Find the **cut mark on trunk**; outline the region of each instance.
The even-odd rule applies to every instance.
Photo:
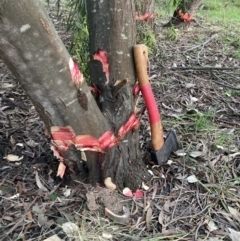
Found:
[[[71,105],[78,100],[76,99],[73,100],[66,104],[67,107]]]
[[[100,61],[102,64],[104,74],[105,73],[107,81],[106,81],[105,85],[107,85],[109,82],[109,74],[110,76],[109,69],[109,65],[107,52],[103,50],[99,50],[93,55],[93,59],[96,60]]]
[[[77,88],[78,89],[80,89],[82,85],[84,80],[83,75],[79,69],[77,64],[73,61],[71,57],[70,56],[69,63],[69,67],[71,74],[72,80],[74,84]]]
[[[77,92],[78,101],[81,107],[86,111],[88,110],[88,99],[85,93],[82,91],[78,89]]]
[[[50,30],[45,21],[41,18],[40,19],[41,23],[47,32],[49,34],[50,34]]]

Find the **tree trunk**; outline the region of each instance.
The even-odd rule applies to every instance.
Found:
[[[136,6],[136,11],[140,13],[138,14],[144,15],[142,14],[148,13],[150,15],[154,13],[155,9],[155,0],[138,0],[138,2],[137,0],[135,4]]]
[[[128,78],[129,82],[121,93],[111,103],[105,98],[100,111],[85,81],[81,87],[81,94],[84,104],[79,99],[79,89],[73,84],[69,68],[70,56],[56,32],[53,25],[43,9],[40,1],[34,0],[0,0],[0,56],[21,84],[30,98],[49,132],[52,126],[71,126],[77,135],[89,135],[99,138],[102,134],[111,129],[115,131],[127,120],[133,109],[131,90],[134,80],[130,47],[135,34],[129,25],[133,23],[133,12],[129,21],[125,15],[125,9],[128,15],[133,2],[125,1],[124,5],[113,4],[104,12],[94,12],[100,8],[94,6],[107,5],[101,1],[87,1],[92,8],[90,19],[94,20],[97,13],[101,16],[101,26],[96,29],[96,33],[90,29],[91,43],[91,54],[98,48],[104,48],[109,54],[110,70],[110,83],[122,78]],[[99,182],[106,177],[111,176],[113,181],[121,188],[125,185],[135,189],[143,178],[139,175],[144,174],[147,180],[147,172],[139,158],[137,135],[129,133],[126,138],[129,142],[110,149],[106,154],[100,154],[96,152],[87,152],[87,162],[90,180],[93,183]],[[74,149],[64,153],[65,161],[72,159],[79,164],[80,159],[80,152]],[[106,86],[97,79],[95,80],[108,96],[110,85]],[[134,162],[133,166],[140,169],[142,173],[133,173],[133,177],[125,176],[132,172],[131,162]],[[119,38],[113,43],[113,34]],[[119,33],[115,30],[125,26]],[[100,171],[101,167],[105,167],[102,175]],[[95,61],[95,65],[99,67],[99,61]],[[101,28],[104,34],[98,32]],[[107,30],[109,26],[112,30]]]
[[[70,56],[58,35],[51,21],[45,12],[40,1],[32,0],[23,0],[16,2],[13,0],[0,0],[0,56],[20,83],[30,98],[41,118],[44,122],[49,134],[51,126],[71,126],[76,134],[86,134],[91,135],[97,138],[110,128],[96,104],[85,81],[82,88],[87,100],[87,107],[83,107],[79,104],[78,97],[78,92],[72,81],[69,66]],[[73,150],[74,151],[64,153],[65,159],[65,164],[68,165],[67,160],[72,158],[79,163],[80,157],[79,151]],[[89,167],[95,166],[91,163],[96,163],[96,153],[87,153]],[[97,173],[90,170],[91,176],[96,177]]]
[[[177,7],[177,8],[174,12],[173,16],[169,22],[165,25],[166,27],[174,25],[180,25],[184,24],[184,25],[188,24],[193,21],[195,21],[195,19],[193,18],[194,12],[198,10],[199,6],[203,3],[203,0],[182,0]]]
[[[97,86],[101,90],[102,96],[99,106],[101,110],[111,126],[111,130],[117,135],[119,128],[125,124],[134,111],[133,91],[132,90],[135,83],[134,70],[132,52],[132,47],[135,43],[136,30],[135,29],[135,9],[133,0],[122,0],[101,1],[87,1],[87,7],[88,23],[90,39],[90,53],[92,56],[100,49],[108,53],[110,70],[109,77],[109,82],[107,82],[107,78],[99,61],[92,59],[89,63],[91,82]],[[136,189],[140,182],[149,179],[149,175],[142,161],[139,150],[138,131],[127,133],[125,138],[121,142],[119,146],[111,148],[107,154],[103,167],[104,177],[111,177],[119,187],[127,186]],[[120,80],[121,82],[120,87],[116,94],[114,85]]]
[[[203,2],[203,0],[182,0],[179,6],[177,7],[180,9],[182,9],[183,13],[187,13],[187,12],[192,15],[197,11],[199,7]]]
[[[153,27],[154,20],[156,16],[155,9],[155,0],[137,0],[139,1],[135,1],[136,10],[135,17],[137,21],[141,20],[146,22],[146,23],[152,27]]]

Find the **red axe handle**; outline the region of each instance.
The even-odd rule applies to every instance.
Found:
[[[138,44],[133,47],[133,52],[136,71],[137,76],[139,84],[149,116],[151,131],[151,137],[153,149],[156,151],[160,150],[164,144],[163,129],[161,121],[161,118],[158,109],[157,104],[154,97],[149,80],[147,71],[148,59],[148,51],[147,47],[143,44]]]

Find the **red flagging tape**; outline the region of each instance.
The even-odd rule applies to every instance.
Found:
[[[160,119],[160,115],[158,109],[157,104],[154,97],[151,87],[150,83],[147,84],[143,86],[140,86],[140,89],[142,93],[145,102],[146,108],[147,108],[149,117],[150,123],[151,124],[157,123]]]

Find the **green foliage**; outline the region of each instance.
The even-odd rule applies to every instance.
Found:
[[[177,40],[178,36],[178,34],[175,28],[173,27],[175,26],[171,26],[169,29],[167,36],[167,39],[172,40],[170,41],[174,41]]]
[[[226,91],[225,94],[227,96],[231,97],[240,96],[240,90],[239,90],[230,89]]]
[[[214,113],[213,112],[209,112],[202,115],[198,115],[195,122],[195,132],[197,132],[209,130],[213,129],[213,128]]]
[[[214,144],[217,146],[225,146],[227,142],[229,145],[232,141],[233,136],[231,134],[222,132],[222,133],[219,134],[218,132],[215,138]]]
[[[147,23],[143,21],[137,21],[137,42],[140,43],[144,43],[149,49],[150,54],[151,52],[156,45],[156,40],[154,32],[151,26]]]
[[[182,5],[188,1],[184,0],[169,0],[171,1],[167,0],[154,0],[156,1],[156,5],[159,9],[157,10],[161,11],[165,11],[164,10],[168,12],[171,12],[180,6],[180,4]]]
[[[199,133],[205,131],[203,132],[208,132],[214,129],[214,111],[209,111],[203,114],[203,113],[192,111],[195,113],[191,114],[189,114],[188,113],[187,118],[193,121],[190,127],[190,129],[194,131],[195,133]]]
[[[196,12],[196,15],[200,15],[205,17],[209,21],[215,21],[217,20],[225,24],[234,23],[234,24],[238,24],[240,20],[240,6],[239,1],[214,0],[204,0],[204,5],[200,11]]]
[[[172,0],[171,3],[172,1],[172,6],[176,8],[182,3],[180,2],[184,2],[184,0]]]
[[[54,192],[50,195],[50,200],[52,201],[56,200],[57,196],[57,194],[58,193]]]
[[[67,25],[67,30],[72,32],[73,36],[73,39],[69,49],[70,53],[73,57],[75,59],[76,59],[85,77],[89,76],[88,68],[87,64],[89,60],[89,35],[87,25],[86,3],[86,0],[70,0],[67,2],[67,6],[69,10],[68,14]]]
[[[139,9],[141,9],[141,5],[142,1],[140,0],[136,0],[135,3],[135,7],[137,12]]]

